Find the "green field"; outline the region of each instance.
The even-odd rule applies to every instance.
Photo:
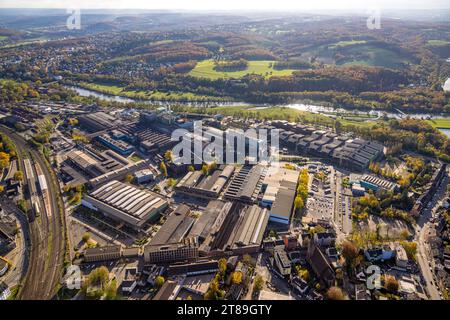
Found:
[[[400,67],[404,64],[411,62],[407,57],[403,57],[394,51],[368,44],[367,45],[363,45],[352,47],[348,50],[347,54],[353,54],[356,56],[361,52],[365,52],[366,58],[359,60],[355,59],[355,60],[344,63],[346,65],[359,65],[380,66],[390,68],[395,68]]]
[[[151,100],[164,101],[168,100],[173,101],[197,101],[220,100],[225,100],[220,98],[203,95],[198,95],[193,93],[187,92],[163,92],[154,90],[152,91],[145,91],[143,90],[139,91],[131,90],[127,91],[122,87],[114,85],[82,82],[79,82],[78,85],[84,88],[102,93],[130,98],[134,99],[147,100]]]
[[[406,54],[402,54],[376,43],[363,40],[355,40],[351,41],[341,41],[325,45],[314,46],[310,48],[303,54],[303,58],[308,58],[317,57],[322,62],[326,64],[347,65],[379,66],[389,68],[402,68],[404,64],[413,63],[411,57]],[[338,53],[344,57],[344,59],[336,60],[336,53]]]
[[[8,37],[6,36],[1,36],[0,34],[0,41],[6,40]]]
[[[366,44],[368,42],[365,40],[352,40],[348,41],[340,41],[334,44],[329,46],[329,48],[334,49],[338,47],[344,47],[354,45]]]
[[[443,46],[450,45],[450,41],[442,40],[428,40],[427,44],[431,46]]]
[[[435,128],[448,129],[450,129],[450,118],[438,118],[440,119],[435,119],[427,120],[427,122]]]
[[[40,38],[30,39],[25,41],[21,41],[14,43],[2,46],[0,46],[0,48],[11,48],[25,46],[31,44],[40,43],[44,43],[48,41],[49,41],[49,39],[45,37],[38,37]]]
[[[277,70],[273,69],[272,65],[275,61],[248,61],[248,66],[246,70],[229,72],[218,72],[213,69],[214,65],[214,60],[205,60],[197,63],[196,67],[190,71],[189,75],[196,77],[212,79],[213,80],[221,78],[240,78],[248,74],[257,74],[262,75],[267,77],[274,76],[286,76],[291,75],[294,70],[290,69],[281,70]]]

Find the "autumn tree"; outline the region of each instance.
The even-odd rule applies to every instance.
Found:
[[[155,283],[156,287],[160,288],[164,284],[165,280],[163,276],[157,276],[155,279]]]
[[[389,275],[385,277],[385,286],[386,290],[392,293],[394,293],[398,292],[399,286],[399,284],[395,277]]]
[[[22,181],[24,177],[24,176],[23,172],[19,170],[20,171],[16,171],[14,174],[13,179],[16,181]]]
[[[254,280],[253,289],[254,291],[258,291],[262,290],[264,284],[264,280],[262,276],[260,275],[256,275]]]
[[[227,268],[227,260],[224,258],[222,258],[218,260],[218,262],[219,274],[223,277],[225,275]]]
[[[127,174],[124,179],[125,182],[127,183],[131,183],[133,180],[133,175],[129,174]]]
[[[253,260],[251,256],[248,254],[244,254],[242,260],[242,261],[245,265],[250,266],[253,264]]]
[[[358,249],[354,244],[353,242],[349,241],[344,241],[342,245],[342,254],[345,259],[348,266],[352,265],[352,264],[355,260],[359,254],[359,250]]]
[[[172,187],[176,185],[177,182],[178,181],[172,178],[169,178],[167,181],[167,186]]]
[[[310,274],[308,270],[303,268],[297,268],[297,273],[300,278],[307,282],[310,280]]]
[[[296,211],[299,212],[303,209],[304,205],[304,204],[303,200],[301,196],[296,196],[295,200],[294,201],[294,206]]]
[[[405,250],[405,251],[407,255],[408,259],[415,260],[416,258],[417,248],[417,244],[416,242],[402,241],[400,243]]]
[[[160,167],[160,169],[164,177],[167,177],[168,176],[167,169],[167,168],[164,162],[161,162]]]
[[[9,166],[10,159],[10,155],[9,154],[4,152],[0,152],[0,169],[3,169]]]
[[[225,295],[224,291],[220,289],[219,284],[219,274],[217,274],[212,280],[208,289],[204,296],[205,301],[206,300],[223,300]]]
[[[90,240],[91,236],[91,234],[87,232],[82,236],[82,241],[84,242],[88,242]]]
[[[337,287],[334,286],[329,288],[326,295],[329,300],[345,300],[345,296],[342,290],[338,287]]]
[[[231,273],[231,283],[236,284],[241,284],[243,279],[243,275],[242,272],[238,271]]]
[[[115,300],[117,297],[117,290],[118,288],[116,279],[113,279],[106,287],[104,291],[104,299],[107,300]]]
[[[168,161],[172,161],[173,157],[173,152],[171,150],[167,150],[164,154],[164,158]]]
[[[70,126],[74,126],[78,125],[78,119],[76,118],[70,118],[69,117],[68,122]]]

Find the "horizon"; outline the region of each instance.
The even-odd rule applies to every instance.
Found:
[[[344,0],[337,3],[332,0],[318,0],[313,3],[306,1],[298,1],[294,3],[288,0],[280,0],[276,2],[265,0],[260,1],[252,0],[244,2],[237,0],[230,0],[225,3],[200,0],[187,1],[175,0],[169,0],[161,2],[151,3],[141,0],[131,0],[127,1],[119,0],[99,0],[94,3],[84,0],[79,1],[63,0],[48,0],[40,1],[37,5],[35,1],[23,0],[4,0],[0,5],[0,9],[65,9],[74,7],[89,10],[146,10],[191,11],[259,11],[273,11],[282,12],[286,11],[293,12],[338,10],[341,11],[358,11],[376,8],[383,10],[403,10],[407,11],[418,10],[445,10],[450,9],[450,2],[443,0],[433,0],[425,2],[418,0],[391,0],[367,1],[363,2],[355,0]]]

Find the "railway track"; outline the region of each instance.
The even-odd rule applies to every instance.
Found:
[[[40,153],[29,146],[26,140],[11,130],[4,128],[0,128],[2,132],[8,135],[20,151],[18,156],[19,168],[24,169],[25,179],[25,186],[28,191],[25,195],[29,207],[33,214],[30,218],[30,261],[27,274],[19,294],[19,298],[25,300],[45,300],[52,299],[56,293],[62,275],[65,251],[65,235],[64,210],[56,177],[53,171],[48,169],[46,161]]]

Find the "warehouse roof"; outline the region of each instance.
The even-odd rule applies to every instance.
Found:
[[[112,180],[85,196],[85,200],[97,206],[100,205],[104,206],[106,211],[127,221],[133,221],[132,223],[141,222],[154,212],[162,209],[167,205],[167,201],[156,194],[147,190],[142,190],[134,186],[123,183],[116,180]]]
[[[180,205],[180,210],[177,210],[170,215],[168,217],[166,221],[153,238],[150,242],[150,245],[158,245],[170,243],[176,243],[181,242],[186,235],[189,231],[194,223],[195,219],[186,215],[189,213],[189,207],[188,207],[184,205]],[[187,207],[188,211],[185,210],[185,207]]]

